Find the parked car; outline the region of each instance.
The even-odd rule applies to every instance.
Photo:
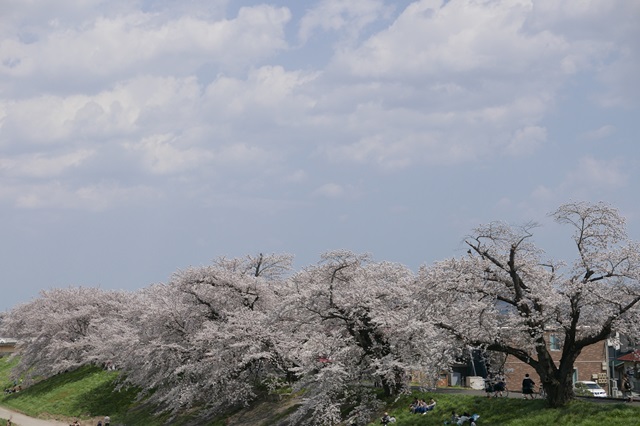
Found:
[[[591,381],[578,381],[574,384],[574,388],[576,395],[587,396],[603,397],[607,397],[606,391],[595,382]]]

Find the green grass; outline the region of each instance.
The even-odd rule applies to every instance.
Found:
[[[42,417],[66,419],[75,417],[84,419],[101,417],[108,414],[114,423],[145,424],[152,426],[161,425],[161,421],[153,419],[153,410],[149,407],[137,405],[135,401],[137,390],[132,388],[119,391],[114,391],[119,373],[89,366],[52,377],[25,388],[21,392],[10,394],[1,394],[0,401],[1,405],[34,417]],[[9,376],[11,370],[19,360],[2,357],[0,361],[0,384],[5,388],[11,386],[13,382]]]
[[[137,393],[134,389],[113,392],[118,373],[105,371],[96,367],[83,367],[74,371],[61,374],[39,382],[17,393],[1,396],[0,403],[7,407],[35,417],[42,416],[88,418],[109,415],[115,420],[123,416],[132,405]]]
[[[10,377],[11,370],[16,366],[18,362],[18,358],[11,358],[11,360],[8,356],[0,357],[0,387],[2,391],[14,385]]]
[[[409,396],[404,396],[387,407],[387,411],[397,419],[396,426],[429,425],[443,425],[445,421],[449,421],[453,410],[460,414],[465,411],[471,414],[479,414],[478,426],[538,426],[542,425],[619,426],[627,426],[640,424],[640,408],[622,403],[615,404],[579,401],[574,401],[562,409],[548,409],[543,400],[531,400],[500,398],[496,399],[462,394],[428,393],[415,393]],[[408,408],[414,397],[423,398],[427,400],[432,397],[438,402],[435,410],[424,415],[410,413]],[[370,425],[380,424],[378,420]]]
[[[139,390],[132,388],[116,391],[118,373],[91,366],[87,366],[76,370],[57,375],[24,388],[21,392],[10,394],[1,393],[0,405],[23,413],[32,417],[51,418],[66,420],[75,418],[82,419],[97,419],[109,414],[113,424],[123,424],[153,426],[160,426],[166,423],[168,416],[155,415],[156,407],[136,400]],[[17,359],[10,360],[6,357],[0,357],[0,383],[8,387],[13,383],[9,376],[12,368],[18,363]],[[193,419],[187,415],[171,424],[178,425],[193,423]],[[0,418],[0,426],[5,425]]]

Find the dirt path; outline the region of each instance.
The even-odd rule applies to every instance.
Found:
[[[17,412],[1,407],[0,408],[0,418],[11,419],[13,423],[17,426],[68,426],[69,423],[52,420],[45,420],[33,418]]]

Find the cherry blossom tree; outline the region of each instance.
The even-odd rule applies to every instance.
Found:
[[[108,291],[91,287],[70,287],[42,291],[39,298],[18,306],[6,313],[2,325],[2,333],[18,340],[17,352],[20,356],[20,362],[13,372],[17,376],[23,375],[26,383],[35,377],[47,377],[85,365],[98,364],[104,361],[101,351],[96,349],[95,344],[100,339],[95,339],[95,334],[114,318],[118,317],[132,299],[126,292]]]
[[[572,264],[542,258],[545,253],[532,242],[535,224],[513,227],[499,222],[478,227],[466,240],[469,250],[467,256],[446,260],[429,267],[423,267],[419,274],[425,293],[433,302],[429,314],[436,319],[437,326],[461,343],[510,355],[533,367],[541,378],[550,406],[562,406],[573,397],[572,374],[575,360],[586,346],[602,341],[615,331],[636,335],[640,330],[640,245],[627,240],[624,220],[617,210],[603,203],[567,203],[551,214],[556,221],[571,228],[577,256]],[[556,364],[551,358],[548,339],[550,331],[562,338],[561,360]]]
[[[399,393],[405,388],[412,372],[426,371],[432,378],[452,357],[451,347],[435,336],[436,331],[428,322],[420,321],[421,312],[428,301],[417,299],[417,283],[414,274],[404,266],[388,262],[373,262],[368,255],[359,255],[344,250],[325,253],[318,264],[304,269],[295,275],[290,282],[290,293],[281,316],[288,321],[291,332],[299,342],[293,355],[299,367],[295,369],[301,378],[296,387],[305,390],[304,402],[293,418],[295,424],[337,424],[345,414],[358,424],[365,424],[380,402],[374,395],[374,385],[379,385],[387,396]]]
[[[284,376],[291,365],[288,361],[288,337],[275,321],[277,311],[274,306],[281,299],[282,281],[291,264],[291,257],[287,255],[260,255],[237,259],[218,259],[210,266],[194,267],[175,273],[168,283],[152,285],[142,291],[142,305],[128,323],[130,340],[115,361],[129,383],[141,388],[150,401],[176,414],[195,406],[204,417],[250,402],[270,378]]]

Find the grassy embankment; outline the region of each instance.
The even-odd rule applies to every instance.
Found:
[[[477,396],[444,393],[426,394],[417,394],[405,396],[387,406],[387,410],[397,417],[397,426],[430,425],[441,425],[450,418],[452,410],[480,414],[479,426],[511,426],[569,425],[574,426],[628,426],[640,424],[640,409],[624,403],[611,404],[577,401],[562,409],[546,409],[544,401],[515,399],[489,399]],[[135,402],[136,391],[132,389],[113,392],[118,373],[86,367],[75,371],[59,375],[31,386],[19,393],[0,396],[0,404],[34,417],[68,419],[76,417],[83,419],[98,419],[106,414],[110,415],[114,424],[161,426],[166,419],[154,417],[151,409]],[[230,417],[228,425],[248,424],[255,426],[276,425],[282,416],[282,404],[262,401],[254,410],[250,408]],[[413,415],[408,412],[408,406],[413,397],[428,398],[433,396],[438,402],[435,410],[425,415]],[[3,389],[11,385],[9,373],[15,362],[0,357],[0,385]],[[175,425],[190,424],[189,418],[171,422]],[[222,421],[211,422],[211,426],[226,424]],[[284,401],[290,406],[293,401]],[[0,419],[0,426],[5,424]],[[378,420],[373,424],[380,425]]]
[[[410,402],[416,395],[403,397],[391,404],[387,408],[390,414],[396,417],[398,426],[431,425],[436,425],[440,426],[451,419],[451,412],[455,411],[459,414],[466,411],[472,414],[476,413],[480,415],[477,426],[532,426],[549,425],[560,426],[564,425],[579,426],[630,426],[640,424],[640,408],[622,402],[618,403],[608,403],[585,401],[574,401],[566,407],[559,409],[550,409],[545,407],[545,400],[531,400],[498,398],[489,399],[485,397],[459,394],[430,393],[421,395],[416,397],[427,399],[431,397],[437,400],[436,410],[425,415],[417,414],[411,414],[408,409]],[[378,420],[370,425],[380,424]]]
[[[114,392],[117,376],[117,372],[110,372],[94,367],[83,367],[78,370],[58,375],[35,384],[17,393],[9,394],[3,393],[0,397],[0,404],[5,407],[35,417],[62,419],[78,418],[82,419],[99,418],[109,414],[115,423],[142,424],[153,426],[163,424],[160,420],[154,420],[149,409],[136,406],[135,399],[137,392],[133,389],[118,391]],[[0,385],[3,390],[13,385],[9,377],[10,371],[17,361],[0,358]]]

